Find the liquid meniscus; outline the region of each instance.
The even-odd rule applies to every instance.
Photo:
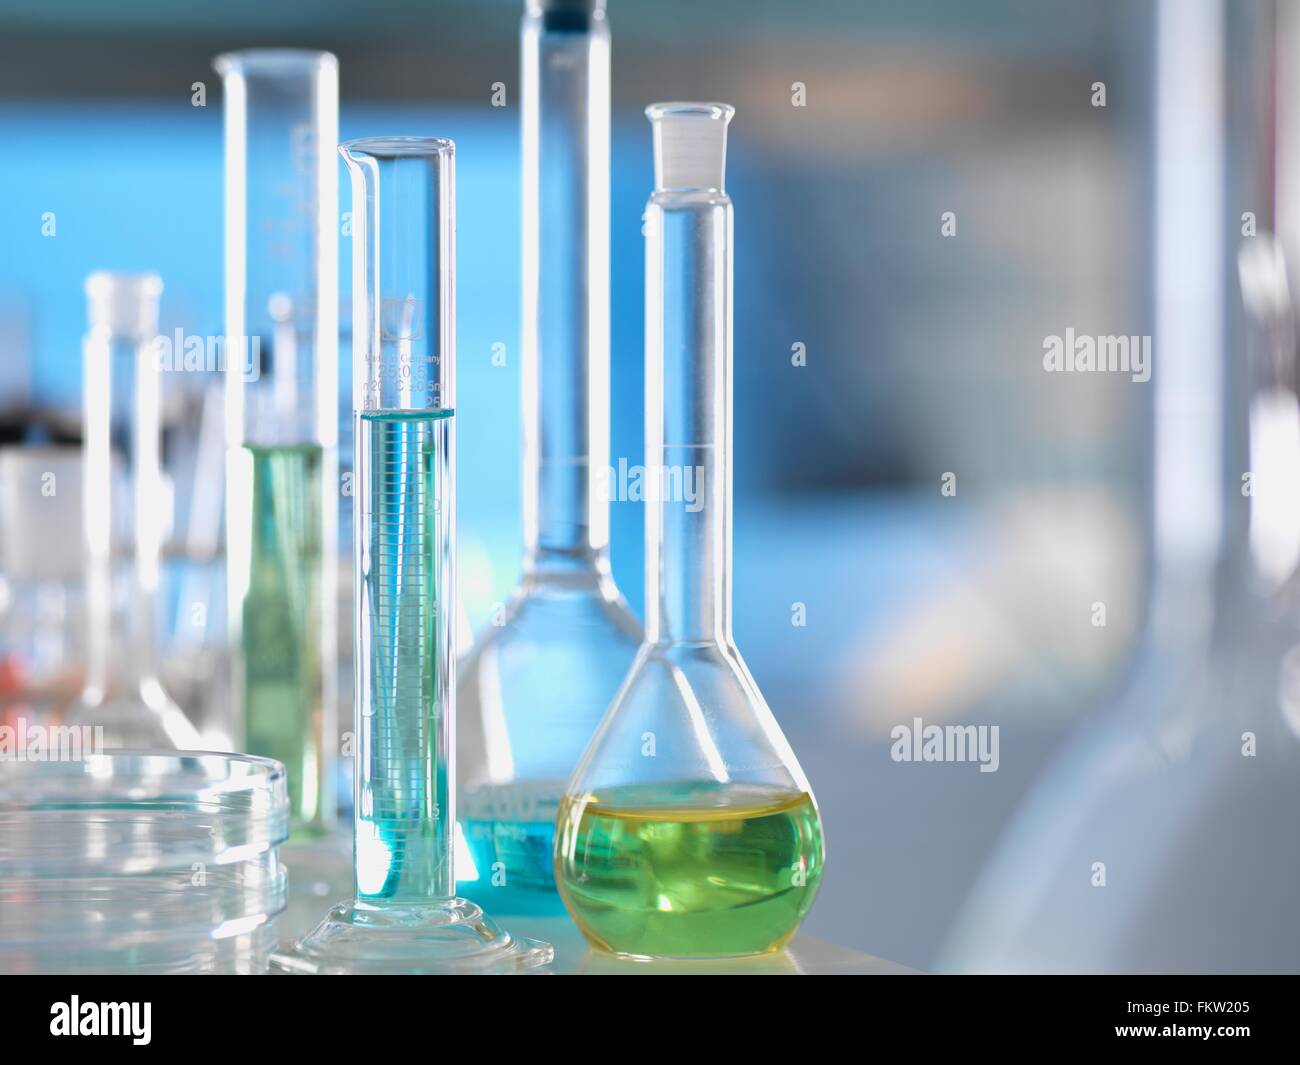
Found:
[[[805,792],[741,784],[627,785],[563,801],[557,823],[556,882],[570,914],[589,940],[602,949],[633,956],[676,958],[740,956],[778,949],[793,935],[814,900],[823,873],[824,851],[819,818],[811,796]]]

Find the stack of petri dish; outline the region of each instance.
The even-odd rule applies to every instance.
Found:
[[[112,751],[64,761],[7,761],[0,764],[0,973],[249,973],[265,971],[276,936],[276,920],[286,903],[286,875],[278,853],[288,831],[288,801],[284,768],[277,762],[243,755],[178,752]]]

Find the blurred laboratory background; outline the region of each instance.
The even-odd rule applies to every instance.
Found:
[[[1288,493],[1262,519],[1238,485],[1257,452],[1252,397],[1266,387],[1294,397],[1293,368],[1263,379],[1248,366],[1253,342],[1276,370],[1277,338],[1243,309],[1236,263],[1245,233],[1287,232],[1274,210],[1289,161],[1281,61],[1291,5],[1213,0],[712,0],[612,1],[612,462],[640,463],[643,450],[643,244],[639,217],[652,180],[647,103],[668,98],[732,102],[727,183],[735,205],[735,637],[822,805],[829,871],[804,931],[917,968],[1286,968],[1300,958],[1223,942],[1183,957],[1154,934],[1141,953],[1099,954],[1042,900],[1069,896],[1034,859],[1033,828],[1068,790],[1090,740],[1131,714],[1135,684],[1165,685],[1141,709],[1177,702],[1182,664],[1210,659],[1228,600],[1249,625],[1273,624],[1242,667],[1268,702],[1289,641],[1282,589],[1294,559]],[[459,579],[468,626],[479,629],[515,583],[520,555],[520,123],[517,0],[195,0],[4,0],[0,5],[0,232],[0,474],[0,552],[4,581],[0,714],[70,698],[81,688],[82,559],[74,494],[38,514],[17,499],[23,456],[78,471],[86,275],[105,268],[161,275],[161,334],[222,334],[222,91],[211,57],[229,49],[282,44],[331,50],[340,58],[341,137],[402,132],[452,137],[458,145]],[[169,509],[160,623],[164,677],[178,702],[201,719],[225,637],[221,528],[218,374],[163,373],[163,464]],[[1044,372],[1045,338],[1074,335],[1154,337],[1151,380],[1124,373]],[[1140,852],[1103,834],[1061,859],[1082,891],[1082,926],[1135,881]],[[897,761],[891,729],[924,725],[999,726],[998,764]],[[636,501],[611,503],[612,568],[635,613],[643,612],[642,512]],[[1252,866],[1241,854],[1216,863],[1214,892],[1167,872],[1160,890],[1187,922],[1204,922]],[[1264,821],[1213,821],[1199,805],[1139,833],[1165,839],[1187,829],[1265,835],[1296,822],[1288,791]],[[1270,437],[1281,483],[1299,476],[1286,418]],[[345,471],[351,350],[345,321],[339,348]],[[1300,759],[1261,725],[1259,760]],[[340,245],[342,314],[350,313],[350,240]],[[1132,830],[1151,807],[1137,795],[1115,815]],[[1132,931],[1141,907],[1130,898],[1117,926]],[[343,507],[341,558],[351,560],[349,508]],[[343,681],[341,722],[350,722],[350,685]],[[1101,861],[1111,885],[1093,885]]]

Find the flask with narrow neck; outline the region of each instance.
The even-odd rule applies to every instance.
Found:
[[[524,554],[521,581],[499,616],[483,630],[461,666],[457,745],[461,761],[461,828],[467,848],[460,889],[491,908],[511,912],[559,911],[550,860],[555,816],[564,785],[635,654],[641,631],[614,584],[608,560],[608,495],[598,487],[609,462],[609,45],[604,0],[528,0],[522,26],[523,288],[522,400],[524,451]]]
[[[104,746],[157,749],[202,747],[199,733],[164,688],[158,672],[158,590],[167,507],[160,462],[161,432],[160,382],[155,347],[162,280],[155,274],[130,274],[100,271],[86,278],[89,326],[83,345],[83,515],[87,620],[87,662],[85,686],[71,717],[76,723],[102,727]]]
[[[741,956],[777,949],[793,935],[816,896],[825,862],[820,819],[808,782],[733,641],[731,625],[732,206],[724,188],[725,137],[733,108],[720,104],[656,104],[647,110],[654,131],[655,187],[646,209],[646,465],[652,490],[646,503],[646,637],[634,664],[581,760],[560,806],[554,855],[557,884],[568,911],[593,945],[616,953],[641,957]]]

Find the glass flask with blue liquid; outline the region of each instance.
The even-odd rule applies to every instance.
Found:
[[[609,37],[604,0],[528,0],[522,32],[524,558],[520,581],[497,622],[484,628],[460,667],[457,741],[461,781],[459,812],[464,844],[459,889],[492,910],[520,913],[562,912],[554,884],[551,854],[558,805],[567,779],[633,660],[641,630],[613,582],[608,555],[608,503],[598,477],[609,466],[609,107]]]

